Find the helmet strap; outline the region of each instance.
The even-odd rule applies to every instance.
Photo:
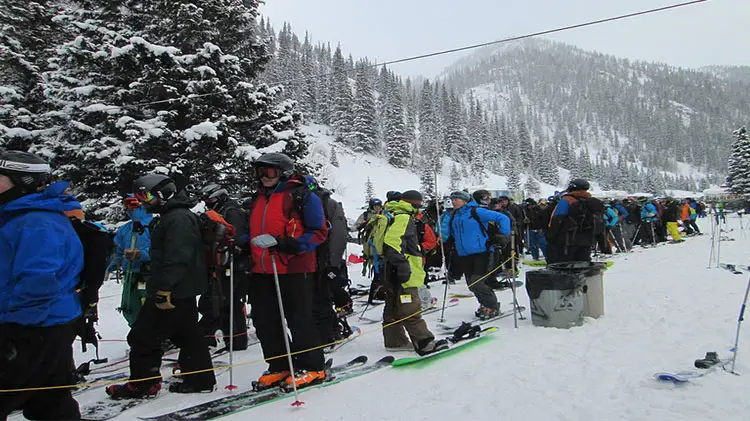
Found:
[[[17,186],[15,186],[10,189],[0,194],[0,206],[10,202],[22,197],[29,193]]]

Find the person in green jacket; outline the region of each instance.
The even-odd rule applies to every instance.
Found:
[[[414,218],[422,204],[422,196],[418,191],[410,190],[403,193],[400,201],[391,201],[386,204],[386,209],[393,217],[385,233],[383,252],[386,263],[384,287],[387,293],[383,317],[385,349],[395,350],[413,347],[419,355],[423,355],[449,348],[446,340],[436,340],[426,323],[421,317],[421,302],[418,290],[424,283],[425,273],[423,267],[422,253]]]

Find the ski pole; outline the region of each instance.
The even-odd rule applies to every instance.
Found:
[[[515,287],[516,269],[516,259],[515,240],[515,236],[511,231],[511,268],[513,276],[510,280],[514,303],[513,302],[513,306],[514,328],[518,328],[517,317],[517,312],[518,308],[517,304]]]
[[[268,250],[271,260],[277,297],[281,319],[282,329],[288,363],[291,373],[293,390],[295,397],[295,401],[290,405],[295,406],[300,406],[305,403],[300,401],[296,382],[294,378],[295,374],[293,363],[291,348],[288,336],[288,327],[285,315],[283,304],[277,267],[274,253],[270,250]],[[270,249],[278,244],[277,240],[269,234],[263,234],[256,237],[251,240],[255,246],[263,249]]]
[[[436,226],[440,240],[440,246],[442,258],[442,263],[441,268],[444,275],[444,282],[445,282],[441,314],[439,321],[443,322],[445,321],[444,316],[447,298],[447,292],[449,284],[447,263],[445,255],[444,242],[440,217],[439,206],[437,198],[439,194],[438,181],[438,176],[436,171],[435,176],[435,189],[436,195],[435,206],[437,218],[436,219]]]
[[[234,332],[234,268],[234,253],[230,251],[230,308],[229,329],[230,333],[229,346],[229,384],[224,388],[227,390],[234,390],[238,388],[233,382],[233,368]]]
[[[733,354],[731,368],[730,372],[733,374],[738,374],[734,372],[735,366],[738,349],[739,336],[740,332],[741,324],[744,318],[744,312],[746,308],[747,298],[748,300],[748,294],[750,291],[750,280],[749,278],[740,312],[738,320],[738,324]]]

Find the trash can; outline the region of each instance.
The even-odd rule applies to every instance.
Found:
[[[571,262],[557,263],[548,265],[549,270],[561,272],[573,272],[582,274],[585,278],[584,287],[584,310],[583,315],[589,317],[598,318],[604,315],[604,301],[603,272],[606,268],[606,263],[600,262],[585,262]]]
[[[530,306],[532,322],[535,326],[566,328],[583,324],[585,278],[582,273],[574,271],[561,271],[546,269],[526,272],[526,289],[530,299]]]

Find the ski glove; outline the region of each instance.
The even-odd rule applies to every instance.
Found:
[[[290,254],[299,254],[301,251],[301,246],[299,242],[295,238],[287,237],[281,238],[283,237],[276,237],[277,243],[278,243],[276,247],[278,251],[283,253]]]
[[[162,290],[156,292],[156,296],[154,300],[156,307],[162,310],[170,310],[176,308],[171,302],[171,291],[160,291]]]
[[[140,250],[136,249],[128,249],[124,250],[124,258],[132,261],[138,259],[140,255]]]

